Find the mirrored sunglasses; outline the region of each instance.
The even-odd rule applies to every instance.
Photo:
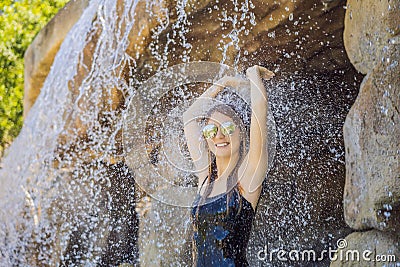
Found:
[[[202,130],[203,135],[206,139],[210,139],[216,136],[218,131],[218,127],[214,124],[207,124]],[[228,135],[232,135],[235,132],[236,126],[233,122],[229,121],[221,123],[220,127],[221,129],[221,133],[226,136]]]

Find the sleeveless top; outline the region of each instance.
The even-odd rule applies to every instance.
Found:
[[[227,192],[208,198],[205,204],[199,207],[200,195],[199,193],[194,201],[191,214],[193,225],[193,254],[194,266],[200,267],[203,266],[248,266],[246,255],[246,249],[249,239],[255,213],[250,202],[245,199],[240,193],[236,185],[229,199],[229,203],[227,203]],[[227,206],[229,206],[229,211],[227,214]]]

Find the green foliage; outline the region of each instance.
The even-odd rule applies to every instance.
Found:
[[[23,107],[22,103],[24,87],[24,63],[23,58],[26,50],[40,29],[44,27],[46,24],[68,0],[1,0],[0,3],[0,156],[3,155],[5,149],[19,133],[22,126],[22,121]]]

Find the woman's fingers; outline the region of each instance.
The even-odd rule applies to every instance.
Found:
[[[271,78],[276,75],[271,71],[267,69],[264,67],[258,66],[259,71],[261,78],[263,78],[267,80],[271,79]]]
[[[275,74],[271,71],[265,68],[260,66],[256,65],[247,69],[246,74],[247,72],[247,76],[257,74],[259,74],[261,78],[263,78],[267,80],[271,79]]]

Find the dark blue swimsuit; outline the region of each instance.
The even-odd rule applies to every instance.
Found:
[[[207,199],[206,204],[199,206],[198,217],[196,214],[201,195],[197,195],[191,213],[194,229],[193,237],[194,245],[194,263],[196,267],[207,266],[248,266],[246,255],[246,249],[249,239],[253,220],[255,213],[251,205],[239,192],[236,185],[229,199],[229,212],[227,215],[227,193],[221,194]]]

